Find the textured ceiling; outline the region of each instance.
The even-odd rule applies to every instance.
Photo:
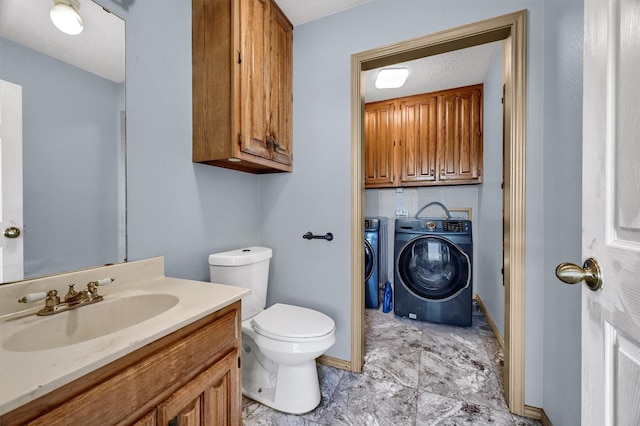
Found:
[[[116,82],[124,81],[124,21],[89,0],[81,0],[80,12],[85,22],[85,30],[79,36],[68,36],[57,30],[49,20],[49,12],[54,0],[0,0],[0,36],[7,38]],[[474,84],[482,82],[499,44],[494,43],[408,62],[396,66],[406,66],[411,71],[406,85],[399,89],[378,90],[373,85],[378,70],[368,71],[365,75],[366,98],[368,102]],[[294,27],[318,19],[367,3],[373,0],[275,0],[278,5],[293,23]],[[104,28],[113,26],[119,27],[115,33]],[[113,33],[109,38],[104,36]]]
[[[483,82],[500,42],[489,44],[456,51],[395,65],[395,67],[407,67],[410,71],[409,78],[403,87],[398,89],[376,89],[374,84],[379,68],[365,72],[365,101],[369,102],[400,97],[481,83]],[[302,24],[315,20],[367,3],[373,0],[275,0],[279,6],[295,27]]]
[[[274,0],[295,27],[296,26],[334,14],[371,1],[373,0]]]
[[[397,89],[375,89],[375,79],[380,69],[375,69],[365,72],[365,102],[370,102],[431,92],[481,83],[485,80],[486,75],[501,42],[496,42],[459,50],[385,67],[383,68],[395,68],[404,67],[409,69],[409,76],[404,86]]]

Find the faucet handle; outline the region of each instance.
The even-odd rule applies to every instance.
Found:
[[[90,294],[92,299],[93,298],[99,297],[97,290],[98,285],[99,286],[104,286],[109,284],[113,282],[114,280],[113,278],[107,277],[105,278],[96,280],[94,281],[88,282],[86,292],[87,290]]]
[[[50,309],[60,304],[60,298],[56,289],[53,290],[49,290],[46,295],[45,306],[46,308],[50,308]]]
[[[104,286],[112,283],[112,282],[116,280],[110,277],[106,277],[95,281],[94,283],[98,286]]]
[[[41,300],[45,299],[47,297],[47,293],[45,292],[33,292],[35,293],[30,293],[18,300],[18,303],[30,303]]]

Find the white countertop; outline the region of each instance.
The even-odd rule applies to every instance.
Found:
[[[51,349],[21,352],[8,350],[0,345],[0,416],[39,397],[44,395],[144,346],[220,309],[233,303],[249,293],[248,289],[232,286],[158,276],[148,278],[119,286],[111,291],[110,286],[101,291],[105,300],[154,293],[173,295],[179,299],[178,303],[168,310],[147,320],[116,332],[79,343]],[[72,310],[50,316],[37,316],[32,313],[26,316],[14,315],[0,320],[0,337],[3,341],[26,327],[59,315],[68,315]],[[42,301],[36,304],[44,306]]]

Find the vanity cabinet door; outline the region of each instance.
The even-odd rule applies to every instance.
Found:
[[[137,421],[132,425],[134,426],[156,426],[157,424],[157,410],[154,409],[154,410],[150,412],[142,418]]]
[[[158,425],[185,426],[230,425],[240,425],[241,421],[239,401],[240,385],[240,374],[236,352],[230,352],[227,356],[199,375],[172,395],[168,400],[158,407]]]

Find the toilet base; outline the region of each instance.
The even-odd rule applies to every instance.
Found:
[[[257,378],[256,373],[246,377],[243,373],[242,393],[247,397],[279,411],[294,414],[303,414],[316,408],[320,404],[321,396],[315,359],[295,366],[279,364],[277,370],[275,384],[267,382],[261,385],[250,377]]]

